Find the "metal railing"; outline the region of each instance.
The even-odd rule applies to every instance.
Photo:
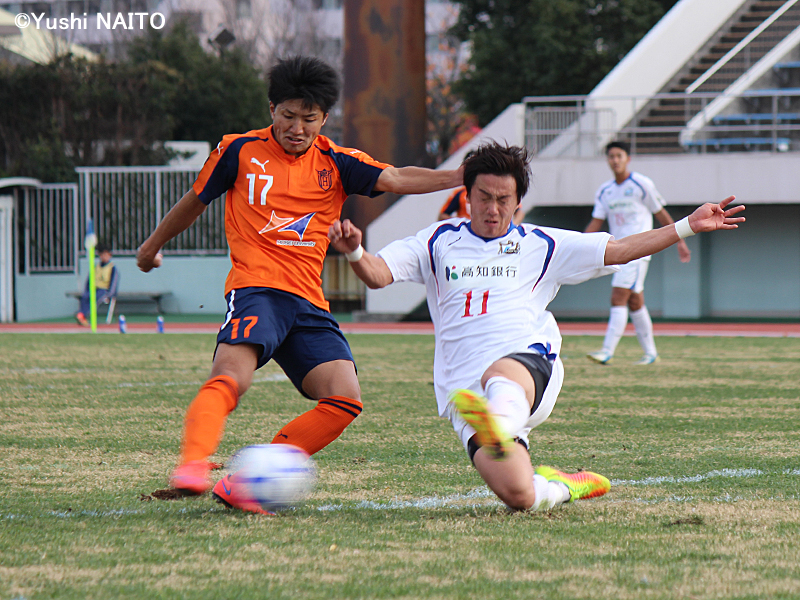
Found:
[[[591,157],[603,155],[606,142],[616,139],[628,140],[634,154],[654,153],[705,152],[738,150],[757,151],[800,151],[800,88],[787,89],[749,90],[736,94],[724,94],[706,92],[657,94],[646,96],[618,96],[610,97],[571,96],[525,97],[525,138],[528,149],[541,157]],[[667,113],[660,121],[648,121],[650,107],[658,105]],[[700,126],[693,131],[690,139],[680,139],[692,119],[699,119]],[[619,112],[636,115],[621,127],[616,127]],[[720,110],[712,109],[710,105],[721,97],[727,101]]]
[[[78,241],[78,189],[76,184],[42,184],[38,188],[28,187],[24,188],[22,200],[24,229],[23,234],[24,254],[20,263],[23,273],[52,273],[77,272],[79,246]]]
[[[127,255],[135,254],[138,247],[150,234],[168,211],[189,189],[199,173],[199,168],[154,166],[150,167],[81,167],[76,169],[80,179],[79,186],[81,193],[81,216],[78,236],[82,239],[88,219],[93,220],[98,239],[110,246],[116,254]],[[193,225],[168,243],[162,251],[166,254],[190,254],[223,255],[229,252],[224,232],[224,196],[211,202],[206,210]]]

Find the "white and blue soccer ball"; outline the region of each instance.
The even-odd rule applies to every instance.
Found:
[[[263,444],[247,446],[238,451],[231,460],[230,467],[234,481],[245,485],[250,496],[266,510],[276,512],[299,504],[310,494],[316,481],[316,469],[313,459],[303,450],[290,444]]]

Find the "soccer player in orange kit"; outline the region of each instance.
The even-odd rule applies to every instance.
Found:
[[[279,61],[269,72],[269,99],[273,125],[265,129],[224,136],[207,160],[192,188],[181,198],[137,251],[138,268],[146,272],[161,265],[160,250],[168,241],[189,227],[213,199],[226,193],[226,232],[233,266],[224,285],[228,311],[218,336],[211,374],[186,412],[179,464],[170,477],[170,484],[185,495],[199,495],[211,489],[209,457],[217,450],[226,420],[250,385],[255,371],[273,358],[303,395],[318,402],[315,407],[283,426],[271,441],[296,445],[312,455],[334,441],[362,411],[359,383],[350,347],[332,316],[321,289],[321,272],[328,245],[327,228],[338,219],[348,194],[360,194],[373,197],[385,191],[400,194],[425,193],[462,185],[462,170],[440,171],[416,167],[398,168],[379,162],[359,150],[340,147],[319,133],[339,95],[340,85],[336,71],[319,59],[299,56]],[[229,476],[214,485],[214,497],[229,506],[252,512],[263,512]]]

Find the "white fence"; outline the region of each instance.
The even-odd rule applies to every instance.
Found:
[[[112,248],[113,252],[120,255],[135,255],[137,249],[169,210],[191,186],[198,173],[197,169],[181,167],[98,167],[94,168],[78,168],[79,183],[43,184],[37,187],[25,187],[21,193],[22,222],[19,272],[25,274],[40,273],[77,272],[79,258],[85,252],[83,245],[88,220],[92,219],[99,240]],[[191,227],[171,241],[162,251],[167,254],[225,255],[228,251],[224,231],[224,197],[212,202],[208,209]]]
[[[82,240],[88,218],[93,220],[98,239],[111,247],[116,254],[132,255],[176,202],[189,190],[199,171],[195,168],[183,167],[82,167],[76,169],[80,177],[81,213],[78,236]],[[191,227],[169,242],[162,251],[166,254],[180,254],[223,255],[229,252],[224,232],[224,196],[211,202],[208,208]]]
[[[26,274],[49,272],[77,272],[77,264],[79,248],[78,235],[78,189],[76,184],[43,184],[38,187],[25,187],[22,193],[23,227],[23,252],[20,262],[20,271]]]

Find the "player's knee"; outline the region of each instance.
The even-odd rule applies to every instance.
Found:
[[[217,378],[224,377],[231,379],[235,382],[239,397],[243,396],[250,386],[253,378],[253,374],[244,372],[234,369],[219,368],[215,365],[210,376],[208,381],[211,381]]]
[[[503,377],[517,384],[521,387],[527,398],[531,399],[534,398],[536,389],[534,381],[527,367],[517,360],[505,357],[500,359],[488,367],[481,377],[481,384],[485,390],[489,380],[495,377]]]
[[[532,488],[515,488],[504,490],[500,498],[507,506],[513,510],[517,510],[522,511],[527,510],[534,506],[535,502],[535,495],[534,490]]]
[[[611,303],[612,306],[624,306],[630,302],[631,294],[630,290],[622,288],[612,288]]]
[[[628,307],[630,311],[635,311],[640,310],[644,306],[644,302],[643,295],[639,293],[632,293],[628,301]]]
[[[353,362],[347,360],[337,360],[321,364],[310,371],[304,378],[302,382],[302,389],[309,397],[317,399],[333,396],[342,396],[361,401],[361,391]]]

